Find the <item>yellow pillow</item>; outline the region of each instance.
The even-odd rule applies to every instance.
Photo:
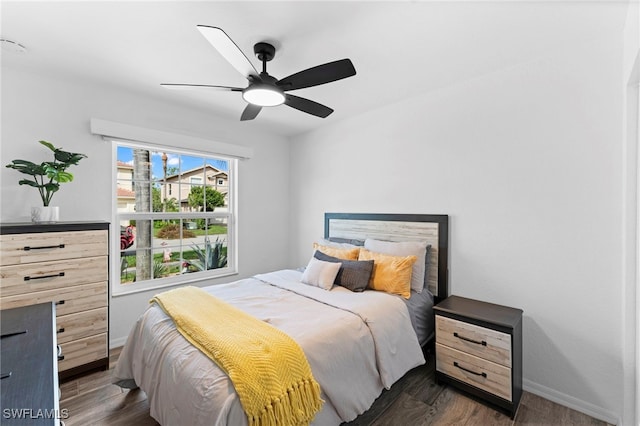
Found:
[[[346,260],[358,260],[358,255],[361,248],[356,248],[350,249],[331,247],[318,244],[319,243],[314,243],[313,246],[314,250],[318,250],[327,255],[341,259]]]
[[[368,286],[374,290],[382,291],[393,294],[397,294],[407,299],[410,297],[412,268],[417,259],[416,255],[405,256],[407,257],[388,255],[370,251],[366,249],[361,249],[358,260],[374,260],[374,265],[372,275]]]

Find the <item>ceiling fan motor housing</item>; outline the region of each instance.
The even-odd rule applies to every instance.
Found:
[[[254,52],[256,56],[260,61],[265,62],[271,61],[274,58],[276,50],[274,46],[266,42],[259,42],[254,45]]]

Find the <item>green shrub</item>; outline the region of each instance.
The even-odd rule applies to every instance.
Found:
[[[167,224],[159,230],[156,236],[157,238],[166,239],[180,239],[180,228],[179,224]],[[197,235],[190,231],[186,229],[182,231],[182,238],[193,238]]]

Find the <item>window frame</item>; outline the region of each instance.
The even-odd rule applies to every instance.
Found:
[[[238,159],[222,155],[195,150],[115,138],[109,138],[112,144],[112,211],[110,253],[111,260],[111,296],[117,296],[170,287],[180,286],[232,275],[238,274],[237,250],[237,181]],[[170,212],[119,212],[117,191],[118,185],[118,146],[134,149],[144,149],[150,152],[168,152],[182,155],[202,157],[206,159],[217,159],[227,161],[228,167],[227,171],[229,184],[226,212]],[[121,220],[146,220],[181,219],[185,220],[202,218],[213,219],[218,219],[222,218],[227,220],[227,267],[160,278],[122,285],[120,281],[120,262],[121,254],[119,238]]]

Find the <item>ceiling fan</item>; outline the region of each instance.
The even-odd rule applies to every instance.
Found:
[[[325,84],[355,75],[356,71],[352,63],[349,59],[338,60],[304,70],[279,80],[268,74],[266,68],[266,63],[275,57],[275,47],[267,42],[260,42],[254,45],[254,53],[262,63],[262,72],[258,73],[252,64],[230,37],[220,28],[202,25],[197,25],[198,29],[202,34],[225,59],[250,82],[246,88],[213,85],[191,84],[160,84],[164,87],[174,89],[204,89],[241,92],[244,100],[248,103],[241,116],[241,121],[251,120],[255,118],[263,107],[285,104],[296,109],[318,117],[325,118],[332,113],[333,109],[308,99],[296,96],[285,92]]]

